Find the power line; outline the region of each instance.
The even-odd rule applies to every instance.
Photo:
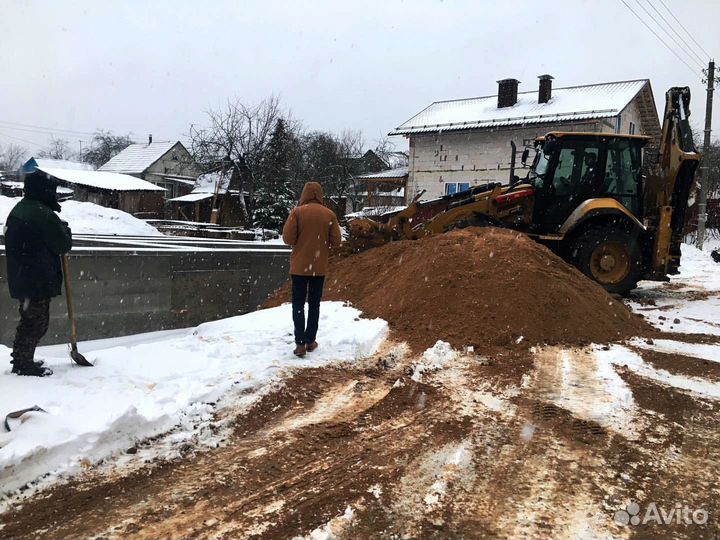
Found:
[[[706,54],[708,58],[711,58],[711,55],[697,42],[693,36],[678,19],[664,2],[663,0],[659,0],[660,2],[665,8],[668,12],[683,29],[695,44]]]
[[[18,126],[26,128],[30,128],[48,131],[57,132],[65,132],[76,135],[87,135],[92,136],[96,133],[92,132],[89,132],[74,130],[59,128],[33,125],[2,120],[0,120],[0,123],[14,126]]]
[[[31,141],[10,135],[6,133],[2,132],[0,132],[0,136],[1,136],[15,140],[28,144],[30,144],[36,146],[42,149],[44,145]]]
[[[704,64],[702,60],[700,61],[696,60],[668,31],[663,25],[659,23],[657,19],[648,11],[640,1],[641,0],[636,0],[636,2],[650,18],[678,47],[681,50],[686,54],[691,61],[696,63],[700,69],[704,69]],[[649,0],[645,0],[648,2],[649,4]]]
[[[677,36],[687,47],[698,60],[704,65],[705,61],[700,55],[698,55],[691,45],[687,43],[683,37],[675,30],[674,26],[670,24],[660,12],[653,4],[651,0],[646,0],[650,6],[661,18],[665,23]]]
[[[60,139],[69,138],[78,139],[82,139],[86,142],[92,141],[92,136],[82,135],[84,136],[69,134],[61,133],[38,129],[27,128],[8,126],[4,125],[0,122],[0,127],[8,130],[19,131],[42,134],[48,135],[55,138]]]
[[[672,48],[643,20],[624,0],[620,0],[651,33],[664,45],[671,52],[697,76],[696,69],[691,66]]]

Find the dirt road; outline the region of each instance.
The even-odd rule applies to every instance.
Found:
[[[720,458],[717,441],[720,404],[697,393],[678,390],[622,365],[609,366],[598,350],[549,348],[502,354],[489,358],[462,356],[433,371],[412,368],[417,359],[401,355],[389,345],[380,355],[356,365],[302,370],[234,419],[230,435],[221,447],[206,451],[192,450],[182,458],[113,472],[91,470],[82,478],[54,488],[0,516],[0,538],[289,538],[300,536],[323,538],[640,537],[718,537]],[[679,504],[708,512],[706,523],[620,525],[613,518],[632,502],[672,510]],[[707,361],[685,356],[679,372],[663,353],[638,349],[646,366],[665,369],[682,377],[690,372],[708,373]],[[711,367],[707,384],[717,384],[720,373]]]

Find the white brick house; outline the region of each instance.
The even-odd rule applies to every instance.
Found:
[[[553,130],[642,134],[658,139],[660,135],[660,125],[650,83],[647,79],[552,89],[552,76],[540,76],[539,90],[518,93],[518,81],[512,78],[499,81],[499,95],[448,101],[436,101],[388,134],[409,137],[409,174],[405,200],[411,200],[419,191],[424,190],[423,201],[492,181],[508,182],[511,171],[511,140],[518,146],[516,173],[522,177],[524,173],[519,162],[523,147],[537,137]]]

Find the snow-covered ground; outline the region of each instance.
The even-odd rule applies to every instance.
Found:
[[[59,214],[62,220],[67,221],[74,234],[107,234],[149,236],[162,235],[156,228],[141,220],[123,211],[108,208],[91,203],[70,200],[61,203],[62,210]],[[0,231],[3,228],[8,215],[12,209],[22,198],[0,197]]]
[[[39,348],[38,354],[54,371],[54,376],[40,379],[10,375],[10,349],[0,346],[0,388],[0,412],[3,416],[9,412],[37,405],[46,411],[29,413],[11,424],[12,432],[0,433],[0,493],[10,492],[45,475],[71,473],[120,451],[133,447],[137,440],[165,432],[178,425],[185,416],[209,415],[215,402],[232,387],[250,393],[257,392],[293,367],[318,366],[333,362],[351,361],[373,354],[386,335],[388,325],[380,319],[359,319],[360,312],[339,302],[324,302],[322,306],[318,350],[300,360],[293,355],[291,310],[289,305],[200,325],[194,329],[149,334],[83,344],[79,348],[95,366],[87,369],[73,365],[61,346]]]
[[[719,244],[710,240],[702,251],[690,245],[683,244],[680,271],[678,275],[672,276],[670,284],[655,282],[641,282],[640,287],[634,294],[634,298],[630,303],[631,308],[645,316],[650,323],[664,331],[688,333],[702,333],[720,336],[720,264],[713,261],[708,253]]]

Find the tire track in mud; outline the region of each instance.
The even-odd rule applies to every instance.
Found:
[[[73,482],[50,491],[42,502],[31,500],[20,509],[3,516],[2,537],[24,537],[42,534],[58,537],[90,536],[177,537],[208,537],[220,534],[238,537],[257,535],[277,537],[289,536],[321,526],[375,483],[395,474],[422,449],[453,438],[461,423],[431,411],[443,411],[443,396],[430,386],[416,383],[392,387],[398,375],[389,376],[376,369],[363,370],[318,369],[304,371],[287,381],[283,389],[268,395],[237,423],[235,438],[225,447],[99,485]],[[38,532],[40,523],[48,526]],[[357,393],[349,400],[348,392]]]
[[[713,479],[720,477],[720,457],[716,449],[719,405],[645,379],[626,369],[601,366],[590,351],[549,347],[522,358],[501,355],[490,359],[462,356],[438,370],[426,372],[415,382],[409,359],[379,357],[358,365],[301,370],[235,420],[232,435],[225,446],[120,475],[88,477],[51,489],[1,517],[0,538],[59,537],[208,538],[212,537],[289,538],[317,531],[347,538],[587,537],[591,536],[710,537],[715,529],[631,529],[614,524],[612,514],[630,501],[668,503],[679,496],[720,516]]]

